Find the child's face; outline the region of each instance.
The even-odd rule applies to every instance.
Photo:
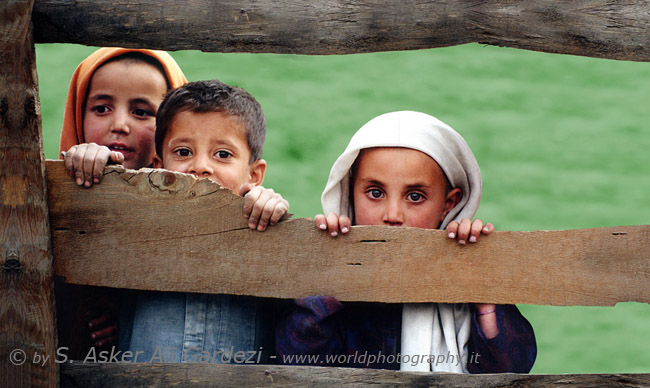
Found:
[[[357,225],[380,225],[414,227],[433,229],[438,228],[445,216],[456,204],[459,199],[459,189],[454,189],[446,194],[447,182],[445,174],[436,162],[426,154],[413,149],[392,147],[363,149],[357,160],[357,168],[353,186],[355,221]]]
[[[262,183],[265,171],[266,162],[261,159],[249,165],[251,153],[247,141],[244,128],[236,117],[223,112],[215,112],[197,113],[189,111],[182,111],[175,116],[165,136],[162,146],[162,159],[155,155],[154,162],[155,167],[192,174],[198,177],[206,177],[237,193],[241,185],[245,184],[258,185]]]
[[[105,64],[93,74],[86,101],[83,122],[83,130],[86,143],[93,142],[123,154],[125,159],[123,166],[136,169],[150,165],[154,154],[155,115],[167,89],[165,77],[154,66],[141,62],[116,61]]]

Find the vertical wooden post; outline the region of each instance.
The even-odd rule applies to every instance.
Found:
[[[33,0],[9,0],[0,2],[0,369],[0,387],[56,387],[58,383],[55,344],[55,328],[52,289],[52,263],[42,140],[42,135],[36,71],[34,42],[31,19]]]

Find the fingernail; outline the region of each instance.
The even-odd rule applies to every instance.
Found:
[[[333,231],[332,233],[331,231],[331,236],[334,237],[335,237],[339,234],[335,231]]]
[[[86,187],[90,187],[92,183],[90,181],[86,181],[85,183],[84,181],[84,186]]]
[[[346,233],[348,232],[348,228],[347,227],[343,227],[341,231],[343,232],[341,233]]]
[[[83,179],[79,178],[77,178],[76,181],[77,185],[82,185],[83,183]]]
[[[326,230],[327,228],[325,224],[320,224],[319,227],[321,230]]]
[[[94,178],[93,182],[94,180],[94,183],[99,183],[99,179],[98,178]]]
[[[467,243],[463,240],[460,240],[458,241],[460,245],[464,245]]]
[[[485,233],[487,233],[489,231],[487,227],[485,227],[481,230]]]
[[[469,240],[471,243],[475,243],[477,240],[475,236],[470,236]]]
[[[448,236],[450,239],[454,239],[455,237],[455,233],[451,232],[448,234]]]

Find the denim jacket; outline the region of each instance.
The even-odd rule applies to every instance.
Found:
[[[231,295],[218,295],[166,292],[135,291],[127,299],[120,316],[120,351],[132,351],[135,356],[134,362],[190,362],[213,363],[264,363],[273,348],[265,342],[272,338],[272,326],[260,307],[260,300],[254,297]]]

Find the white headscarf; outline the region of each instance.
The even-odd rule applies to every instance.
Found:
[[[415,149],[432,157],[439,165],[447,177],[452,187],[462,189],[462,200],[447,214],[439,229],[444,229],[450,221],[473,217],[478,208],[481,195],[481,178],[478,163],[464,139],[450,127],[436,118],[423,113],[408,111],[401,111],[381,115],[371,120],[358,130],[343,153],[334,163],[325,189],[321,198],[324,214],[332,213],[354,217],[350,196],[350,174],[353,165],[361,149],[379,147],[401,147]],[[405,304],[403,308],[402,331],[402,370],[461,372],[467,373],[467,346],[471,324],[471,313],[467,304],[427,304]],[[412,362],[415,356],[421,358],[419,363]]]

